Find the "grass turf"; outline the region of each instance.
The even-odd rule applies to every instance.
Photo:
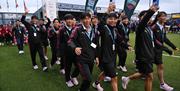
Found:
[[[39,61],[39,57],[37,57],[37,62],[39,66],[40,69],[36,70],[32,70],[32,66],[30,57],[29,52],[28,46],[25,46],[25,54],[23,55],[18,55],[17,47],[15,46],[3,46],[5,47],[0,47],[0,91],[77,91],[79,87],[79,86],[74,87],[72,88],[68,88],[65,84],[64,76],[59,74],[59,67],[60,66],[56,65],[51,69],[50,68],[48,72],[42,72],[41,66]],[[180,91],[180,85],[179,87],[180,81],[180,77],[179,79],[180,73],[180,58],[168,57],[163,57],[165,68],[164,67],[165,72],[164,73],[165,81],[169,84],[175,88],[175,91]],[[119,73],[118,78],[119,78],[118,82],[119,90],[122,91],[121,85],[121,81],[120,79],[122,75],[128,76],[129,75],[134,73],[135,71],[135,67],[133,63],[132,62],[134,58],[134,52],[128,52],[127,64],[128,72],[126,73],[120,72],[118,69],[117,72]],[[144,81],[140,79],[141,80],[136,80],[132,81],[129,83],[127,91],[144,91]],[[180,35],[176,34],[168,34],[169,39],[179,48],[180,48]],[[154,76],[153,87],[153,91],[163,91],[159,89],[159,81],[157,77],[156,68],[155,64],[154,67]],[[111,91],[111,87],[109,83],[103,82],[102,81],[102,85],[104,89],[104,91]],[[94,67],[93,74],[93,81],[96,79],[99,73],[99,69],[96,67]],[[134,45],[134,34],[130,34],[131,44]],[[51,55],[50,48],[48,50],[48,56],[50,60],[50,56]],[[180,56],[180,52],[175,52],[175,56],[176,55]],[[90,86],[90,91],[97,91],[91,87]],[[81,76],[77,77],[81,80]],[[50,61],[47,62],[50,63]]]

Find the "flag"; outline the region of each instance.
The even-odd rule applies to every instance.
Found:
[[[115,2],[115,0],[110,0],[110,2]]]
[[[9,4],[8,0],[6,0],[7,6],[8,10],[9,8]]]
[[[19,6],[17,2],[17,0],[15,0],[16,8]]]
[[[98,1],[99,0],[86,0],[85,10],[86,12],[90,12],[90,13],[94,14],[94,12],[96,5]]]
[[[140,0],[125,0],[124,9],[125,13],[128,17],[128,19],[130,19],[134,12],[134,11]]]
[[[29,11],[24,0],[23,0],[24,4],[24,11]]]
[[[159,6],[159,0],[153,0],[153,4]]]

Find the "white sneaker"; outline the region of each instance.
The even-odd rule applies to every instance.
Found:
[[[21,51],[19,51],[19,54],[21,54]]]
[[[22,49],[21,53],[24,54],[24,51]]]
[[[65,70],[63,68],[62,70],[61,68],[60,73],[64,75],[65,74]]]
[[[160,89],[167,91],[173,91],[174,88],[165,83],[163,84],[165,85],[160,85]]]
[[[44,56],[45,60],[48,60],[48,57],[46,56]]]
[[[38,66],[36,65],[34,66],[33,67],[34,70],[38,69]]]
[[[125,66],[124,67],[120,66],[120,68],[123,72],[127,72],[127,70]]]
[[[43,67],[43,71],[47,71],[48,69],[48,67]]]
[[[71,79],[73,83],[73,84],[77,86],[79,83],[76,77],[72,78]]]
[[[56,63],[57,65],[61,64],[59,60],[57,60]]]
[[[111,81],[111,77],[105,76],[104,81],[106,82],[110,82]]]
[[[57,60],[60,61],[61,59],[61,57],[58,57]]]
[[[123,89],[125,89],[126,91],[127,87],[127,86],[129,82],[130,81],[128,77],[122,76],[122,85]]]
[[[117,69],[120,69],[121,66],[117,66]]]
[[[66,81],[66,85],[69,87],[73,87],[74,85],[71,81],[71,80],[67,82]]]
[[[92,84],[93,87],[97,89],[97,91],[103,91],[104,89],[99,85],[101,84],[96,85],[95,82]]]

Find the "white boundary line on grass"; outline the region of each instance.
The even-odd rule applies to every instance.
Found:
[[[177,58],[180,58],[180,56],[171,55],[165,54],[162,55],[164,56]]]

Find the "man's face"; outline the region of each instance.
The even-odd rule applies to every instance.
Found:
[[[44,21],[43,20],[39,20],[39,24],[42,25],[44,24]]]
[[[20,21],[16,21],[16,25],[19,26],[20,25]]]
[[[39,19],[34,18],[31,20],[33,24],[37,24],[38,20]]]
[[[115,17],[109,17],[106,22],[108,25],[112,26],[116,26],[117,20]]]
[[[164,14],[162,14],[158,19],[160,22],[165,23],[167,20],[167,16]]]
[[[92,20],[92,24],[96,25],[100,22],[99,21],[97,18],[93,18]]]
[[[123,18],[122,23],[127,25],[129,23],[129,19],[127,18],[125,19],[124,20]]]
[[[55,20],[54,23],[54,27],[58,28],[60,25],[60,24],[58,20]]]
[[[71,27],[72,26],[74,21],[72,20],[74,19],[67,19],[66,21],[65,19],[66,25]]]
[[[91,18],[87,16],[82,20],[82,21],[85,26],[90,26],[91,22]]]

